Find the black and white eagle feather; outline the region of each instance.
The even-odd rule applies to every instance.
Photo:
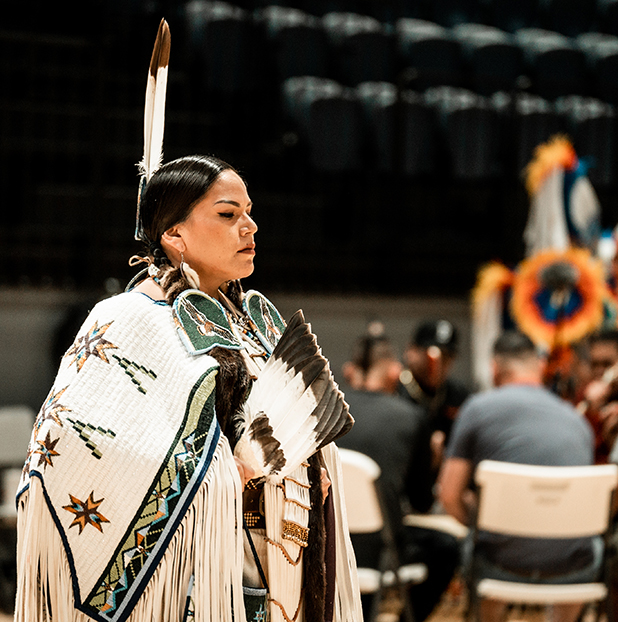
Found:
[[[141,179],[139,188],[136,220],[135,239],[139,241],[146,241],[142,227],[140,216],[140,200],[143,189],[154,173],[161,165],[163,157],[163,143],[165,119],[165,107],[171,39],[169,27],[166,21],[162,19],[159,26],[151,58],[148,74],[145,100],[144,121],[144,151],[142,159],[139,164]]]
[[[343,394],[334,379],[328,361],[322,354],[309,324],[305,321],[302,311],[297,311],[292,317],[273,352],[253,386],[243,409],[244,421],[241,435],[234,452],[237,457],[250,465],[256,471],[256,476],[284,476],[289,474],[317,450],[345,434],[352,426],[354,422]]]

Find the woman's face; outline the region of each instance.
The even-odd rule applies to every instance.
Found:
[[[254,235],[257,230],[257,226],[251,217],[252,204],[243,181],[236,173],[230,170],[224,170],[206,194],[195,206],[189,216],[185,221],[174,226],[164,233],[161,241],[165,251],[171,250],[172,259],[178,263],[184,255],[184,261],[199,274],[200,281],[200,289],[211,295],[216,295],[218,288],[225,282],[249,276],[253,272],[255,251]]]

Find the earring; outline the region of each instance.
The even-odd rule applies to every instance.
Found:
[[[200,281],[199,276],[196,271],[191,268],[184,260],[184,255],[182,252],[181,255],[180,272],[187,281],[191,287],[195,289],[199,289]]]
[[[161,269],[153,263],[150,263],[148,267],[148,275],[157,281],[157,277],[160,275]]]

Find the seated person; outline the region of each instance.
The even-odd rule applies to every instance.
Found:
[[[589,340],[589,361],[591,373],[591,380],[584,389],[582,408],[593,429],[595,438],[595,463],[600,464],[607,463],[615,438],[615,424],[618,414],[618,330],[612,329],[606,329],[593,334]]]
[[[400,374],[400,386],[398,390],[402,396],[423,408],[428,418],[432,436],[432,444],[434,456],[434,477],[441,463],[443,450],[459,408],[469,394],[468,389],[462,384],[452,379],[449,375],[458,353],[458,331],[449,320],[440,319],[433,321],[425,321],[417,328],[404,352],[405,367]]]
[[[380,485],[396,540],[401,564],[421,562],[428,567],[428,578],[421,584],[410,587],[410,595],[416,622],[422,622],[432,611],[449,584],[459,560],[458,542],[452,535],[434,530],[403,526],[402,502],[419,512],[428,512],[434,501],[432,486],[430,432],[422,408],[398,396],[397,391],[401,366],[388,339],[383,336],[372,337],[368,336],[359,340],[352,360],[344,365],[344,375],[354,389],[346,391],[346,398],[355,421],[352,430],[338,441],[339,446],[364,453],[376,461],[381,469]],[[379,534],[358,534],[351,536],[359,567],[378,567],[382,541]]]
[[[475,496],[469,488],[475,466],[484,459],[523,464],[561,466],[593,464],[593,438],[590,425],[570,404],[554,395],[542,386],[544,363],[529,338],[515,331],[506,331],[496,342],[494,349],[494,389],[472,397],[464,403],[453,428],[439,480],[439,496],[445,510],[464,524],[469,524],[474,513]],[[602,549],[597,539],[586,538],[568,539],[549,539],[510,537],[479,531],[473,579],[488,578],[523,581],[536,581],[544,578],[549,582],[565,583],[595,580],[600,567]],[[481,603],[481,622],[499,621],[505,611],[502,603],[485,599]],[[573,622],[581,610],[580,603],[554,606],[555,619],[561,622]]]

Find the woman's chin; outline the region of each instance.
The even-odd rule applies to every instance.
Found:
[[[246,266],[244,270],[240,271],[239,270],[240,274],[235,278],[238,279],[245,278],[251,275],[254,271],[254,267],[253,260],[251,260],[251,262]]]

